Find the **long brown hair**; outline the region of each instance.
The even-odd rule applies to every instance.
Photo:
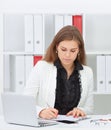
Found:
[[[55,63],[53,62],[58,59],[58,56],[56,52],[56,47],[61,41],[68,40],[73,40],[77,42],[79,47],[79,53],[77,57],[77,59],[80,63],[85,65],[86,63],[86,58],[84,46],[84,42],[81,34],[78,29],[74,26],[68,25],[69,26],[65,26],[61,29],[60,30],[55,36],[52,42],[49,46],[47,50],[45,55],[44,56],[43,60],[48,61],[46,62],[51,62]]]

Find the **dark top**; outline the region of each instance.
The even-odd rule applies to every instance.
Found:
[[[71,75],[70,76],[68,80],[67,77],[67,73],[66,71],[61,64],[59,60],[56,60],[54,64],[57,68],[57,82],[56,93],[55,104],[54,108],[55,108],[60,112],[58,113],[63,115],[67,114],[70,110],[71,111],[75,106],[76,108],[80,100],[81,96],[81,80],[80,75],[78,71],[83,69],[82,65],[77,61],[74,62],[75,66],[75,68]]]

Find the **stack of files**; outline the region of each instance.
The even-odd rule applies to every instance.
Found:
[[[72,16],[72,25],[76,26],[82,35],[82,29],[83,31],[82,27],[82,23],[83,25],[82,20],[82,15],[76,15]]]
[[[105,55],[98,55],[97,58],[97,92],[102,93],[104,93],[106,90],[105,86],[106,78],[106,71],[105,70],[106,66],[105,59]]]
[[[27,55],[23,56],[25,55],[19,55],[15,56],[15,68],[14,73],[15,77],[14,75],[15,80],[14,78],[15,84],[14,83],[15,88],[14,89],[16,90],[13,90],[17,93],[21,93],[23,90],[26,84],[26,80],[27,81],[34,66],[40,59],[41,61],[42,56],[37,56],[29,55],[25,56]]]
[[[97,92],[102,93],[110,93],[111,91],[111,55],[98,55],[97,58]]]
[[[83,25],[82,20],[82,15],[73,15],[69,14],[65,15],[60,14],[56,15],[55,16],[55,34],[64,26],[69,25],[73,25],[77,27],[81,34],[82,34],[82,23]]]
[[[106,55],[106,92],[109,93],[111,92],[111,55]]]
[[[25,38],[25,52],[33,52],[37,54],[43,54],[43,46],[44,48],[43,43],[44,32],[43,21],[43,16],[40,14],[36,15],[32,16],[34,15],[25,15],[24,18],[24,22]]]
[[[21,93],[22,92],[25,85],[25,76],[24,78],[25,72],[24,73],[25,68],[24,64],[25,64],[24,60],[24,56],[18,55],[15,57],[15,72],[14,70],[15,76],[15,80],[14,78],[15,84],[15,89],[14,87],[15,90],[14,91],[18,93]]]

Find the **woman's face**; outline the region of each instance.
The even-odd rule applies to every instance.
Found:
[[[74,62],[76,58],[78,53],[79,53],[79,49],[78,44],[76,41],[70,40],[67,40],[60,42],[56,49],[57,49],[58,53],[58,56],[63,66],[71,66]]]

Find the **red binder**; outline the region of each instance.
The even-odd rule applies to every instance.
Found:
[[[72,17],[72,24],[77,27],[81,34],[82,34],[82,15],[75,15],[73,16]]]
[[[34,61],[33,59],[33,64],[35,67],[35,65],[38,61],[42,59],[42,56],[35,56],[33,57]]]

